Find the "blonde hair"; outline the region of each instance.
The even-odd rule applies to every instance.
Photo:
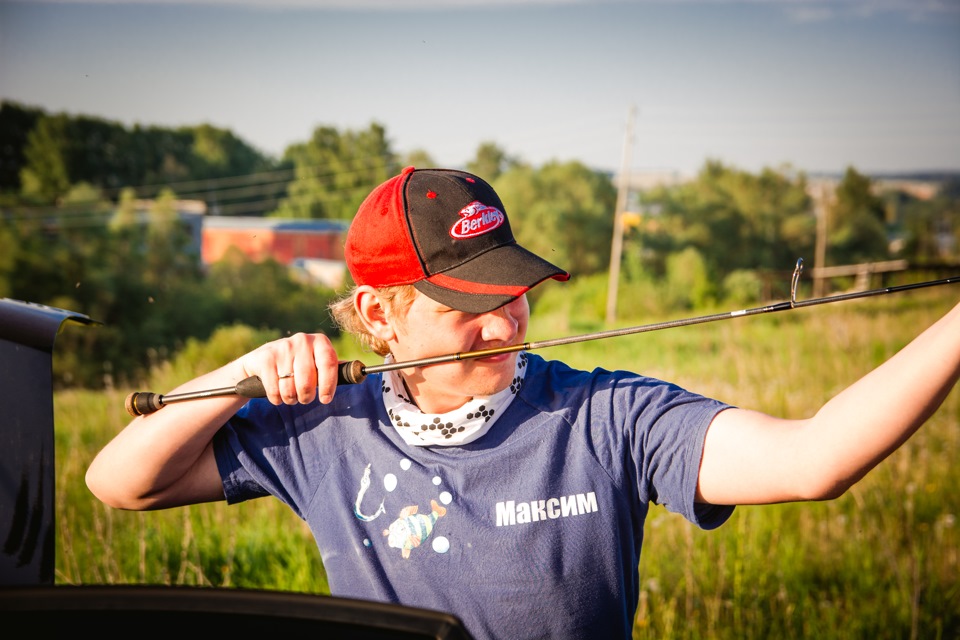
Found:
[[[383,340],[370,333],[360,316],[355,304],[355,296],[357,289],[356,285],[340,298],[328,305],[333,320],[342,331],[353,334],[364,349],[368,349],[382,356],[386,356],[390,351],[389,345]],[[405,317],[406,313],[416,296],[416,289],[411,285],[399,285],[376,289],[377,294],[385,313],[398,319]]]

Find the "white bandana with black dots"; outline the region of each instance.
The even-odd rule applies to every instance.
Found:
[[[515,377],[507,388],[491,396],[475,397],[459,408],[442,414],[431,414],[422,412],[411,399],[405,396],[407,392],[398,371],[386,371],[383,375],[382,391],[384,403],[393,426],[406,443],[415,446],[449,446],[466,444],[483,436],[509,405],[522,386],[527,364],[526,354],[521,351],[516,359]],[[386,362],[391,362],[391,357],[387,356]]]

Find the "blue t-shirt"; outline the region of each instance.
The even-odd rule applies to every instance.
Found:
[[[523,386],[486,435],[469,444],[449,447],[415,447],[406,445],[390,424],[382,399],[380,375],[369,375],[362,384],[339,387],[331,404],[275,406],[263,399],[251,400],[215,437],[215,451],[227,500],[232,503],[274,494],[307,522],[317,542],[333,595],[394,603],[448,612],[460,618],[474,638],[629,638],[639,595],[638,564],[648,503],[661,504],[703,528],[716,528],[730,516],[734,507],[696,504],[695,493],[704,437],[712,417],[729,405],[688,392],[674,385],[632,373],[575,370],[562,363],[527,354],[528,367]]]

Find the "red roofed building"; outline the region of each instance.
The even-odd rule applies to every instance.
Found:
[[[238,248],[253,261],[257,262],[272,258],[280,263],[289,265],[299,258],[316,258],[328,260],[343,260],[343,242],[349,223],[345,221],[327,220],[296,220],[271,218],[206,216],[203,221],[202,236],[202,259],[205,264],[219,261],[231,246]]]
[[[258,262],[271,258],[282,264],[300,269],[331,286],[338,286],[342,281],[345,266],[343,250],[344,240],[350,222],[338,220],[308,220],[250,217],[205,216],[202,223],[201,256],[203,264],[208,265],[221,259],[231,247],[236,247],[253,261]]]

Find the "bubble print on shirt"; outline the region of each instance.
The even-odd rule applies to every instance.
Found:
[[[444,554],[450,550],[450,540],[444,535],[435,535],[438,521],[449,513],[446,505],[450,505],[453,500],[452,494],[445,490],[440,490],[435,497],[428,498],[429,508],[421,510],[419,503],[402,505],[396,513],[396,517],[381,533],[388,546],[399,550],[403,559],[408,559],[421,547],[425,545],[437,554]],[[408,459],[403,458],[399,460],[399,473],[389,472],[382,477],[383,489],[388,493],[387,497],[399,487],[402,480],[408,480],[412,462]],[[383,500],[374,516],[363,516],[359,508],[365,493],[370,484],[370,466],[368,463],[360,483],[355,512],[359,519],[369,523],[390,510],[384,508],[387,498]],[[442,484],[442,478],[434,475],[430,482],[439,489]],[[374,540],[368,537],[363,540],[363,545],[369,549],[374,545]]]

